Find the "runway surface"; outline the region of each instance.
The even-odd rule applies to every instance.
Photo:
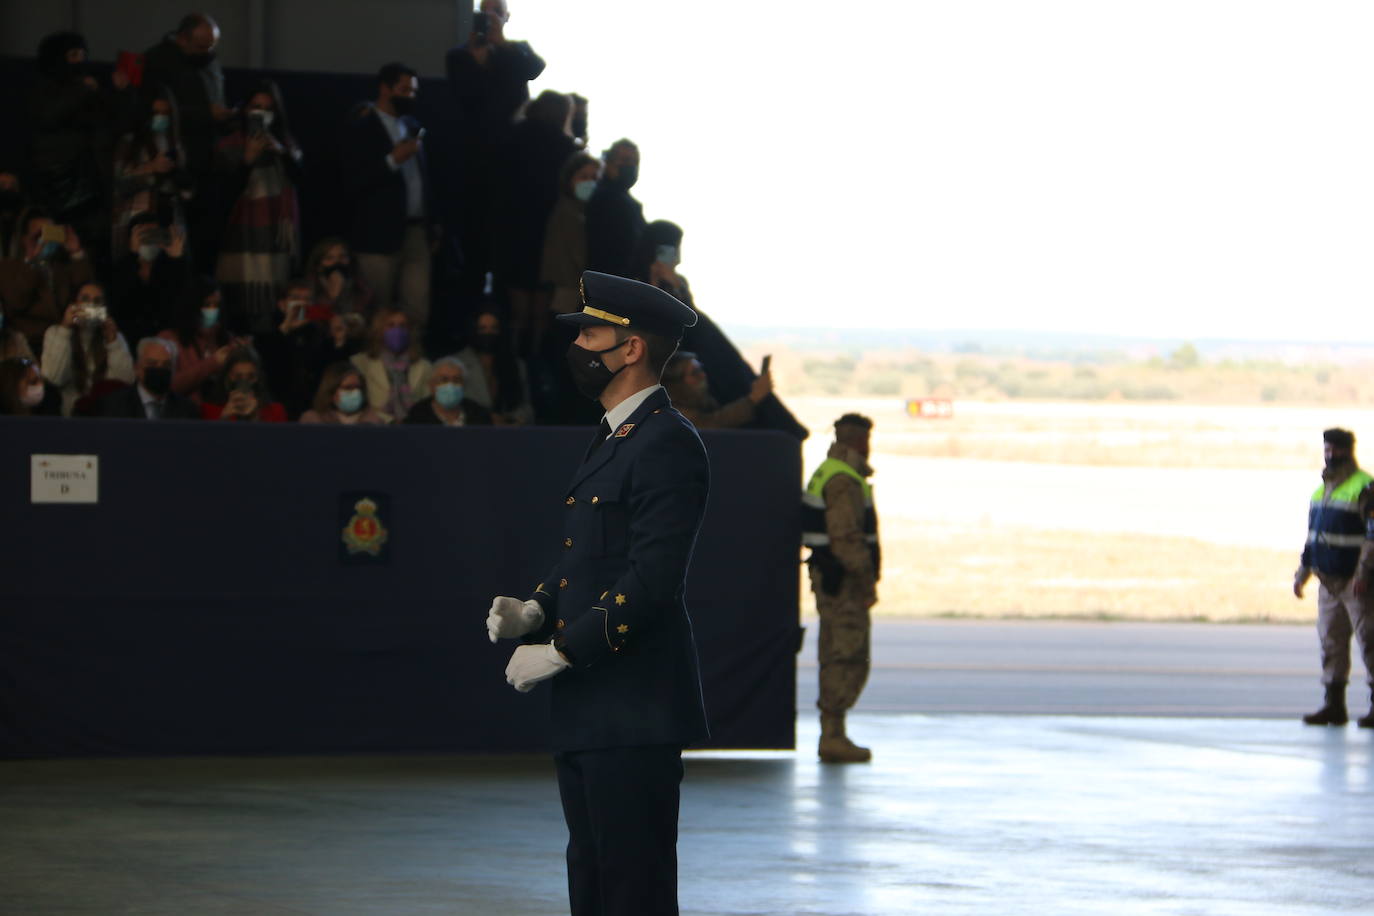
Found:
[[[858,709],[873,713],[948,713],[1294,717],[1319,706],[1322,696],[1318,643],[1314,626],[1169,623],[943,620],[877,621],[872,638],[873,669]],[[798,711],[812,709],[816,696],[816,619],[807,619],[805,645],[798,661]],[[1369,699],[1358,651],[1353,651],[1350,704],[1363,715]]]
[[[812,753],[817,735],[803,666],[797,753],[689,753],[680,839],[681,902],[685,914],[1272,914],[1374,912],[1374,735],[1369,730],[1305,728],[1293,717],[1316,699],[1312,635],[1292,628],[1181,627],[1178,633],[1135,625],[937,624],[879,626],[878,672],[850,726],[854,738],[875,748],[873,764],[844,767],[820,765]],[[566,840],[551,765],[545,757],[422,757],[29,761],[0,763],[0,914],[313,914],[335,916],[459,913],[516,916],[567,912],[561,851]],[[1242,678],[1262,680],[1269,665],[1280,687],[1187,709],[1196,688]],[[1111,689],[1135,705],[1115,711],[1096,692]],[[1234,650],[1218,674],[1218,647]],[[1353,711],[1363,713],[1363,698],[1351,689]]]

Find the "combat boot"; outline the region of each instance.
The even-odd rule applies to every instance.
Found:
[[[821,717],[822,731],[818,746],[818,754],[822,763],[853,763],[870,762],[872,752],[867,748],[855,745],[845,734],[845,723],[843,714],[827,714],[823,713]]]
[[[1369,713],[1357,720],[1357,725],[1361,728],[1374,728],[1374,685],[1371,688],[1371,707]]]
[[[1324,706],[1316,712],[1303,716],[1304,723],[1310,725],[1327,725],[1342,726],[1348,723],[1348,716],[1345,701],[1346,682],[1334,682],[1326,686]]]

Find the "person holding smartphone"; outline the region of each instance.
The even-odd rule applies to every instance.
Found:
[[[738,428],[750,425],[755,418],[757,406],[773,393],[773,383],[769,366],[770,357],[766,357],[759,376],[753,381],[748,394],[722,405],[712,395],[707,374],[697,354],[689,351],[679,351],[669,362],[664,371],[663,381],[675,406],[697,429],[720,428]]]
[[[63,415],[71,416],[79,399],[93,393],[102,394],[96,388],[106,381],[132,383],[135,377],[132,355],[125,339],[109,315],[104,288],[95,282],[82,285],[66,309],[60,324],[49,327],[45,333],[40,364],[45,378],[61,390]]]
[[[21,237],[16,242],[17,256],[0,258],[0,297],[6,304],[6,326],[22,332],[33,352],[40,352],[47,328],[62,321],[66,309],[83,285],[94,281],[95,275],[78,235],[72,227],[56,224],[45,210],[31,208],[20,214],[16,225]]]
[[[287,415],[283,405],[272,400],[267,388],[260,362],[249,346],[241,346],[226,359],[224,370],[220,380],[221,398],[202,404],[201,414],[204,419],[234,422],[287,422]]]
[[[421,126],[414,116],[421,86],[415,71],[402,63],[393,63],[383,66],[376,77],[376,101],[356,109],[347,126],[340,155],[344,189],[352,209],[350,240],[359,270],[381,305],[399,304],[418,331],[430,322],[431,258],[438,240],[438,228],[433,221],[425,145]]]
[[[215,274],[222,287],[227,308],[235,324],[256,335],[270,333],[277,322],[276,309],[277,293],[290,279],[300,259],[300,214],[297,190],[301,179],[302,153],[291,132],[284,101],[276,82],[262,79],[248,96],[238,128],[219,142],[215,153],[220,196],[230,207],[219,243]]]

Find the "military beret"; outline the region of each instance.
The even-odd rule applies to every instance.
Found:
[[[694,311],[669,293],[655,286],[635,280],[589,270],[583,272],[580,288],[584,307],[582,311],[558,316],[558,320],[582,327],[596,325],[632,328],[680,339],[685,328],[695,326],[698,319]]]

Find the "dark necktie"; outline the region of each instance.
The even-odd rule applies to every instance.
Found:
[[[598,428],[598,431],[595,439],[592,443],[586,457],[590,458],[605,441],[610,434],[610,425],[604,417]]]

